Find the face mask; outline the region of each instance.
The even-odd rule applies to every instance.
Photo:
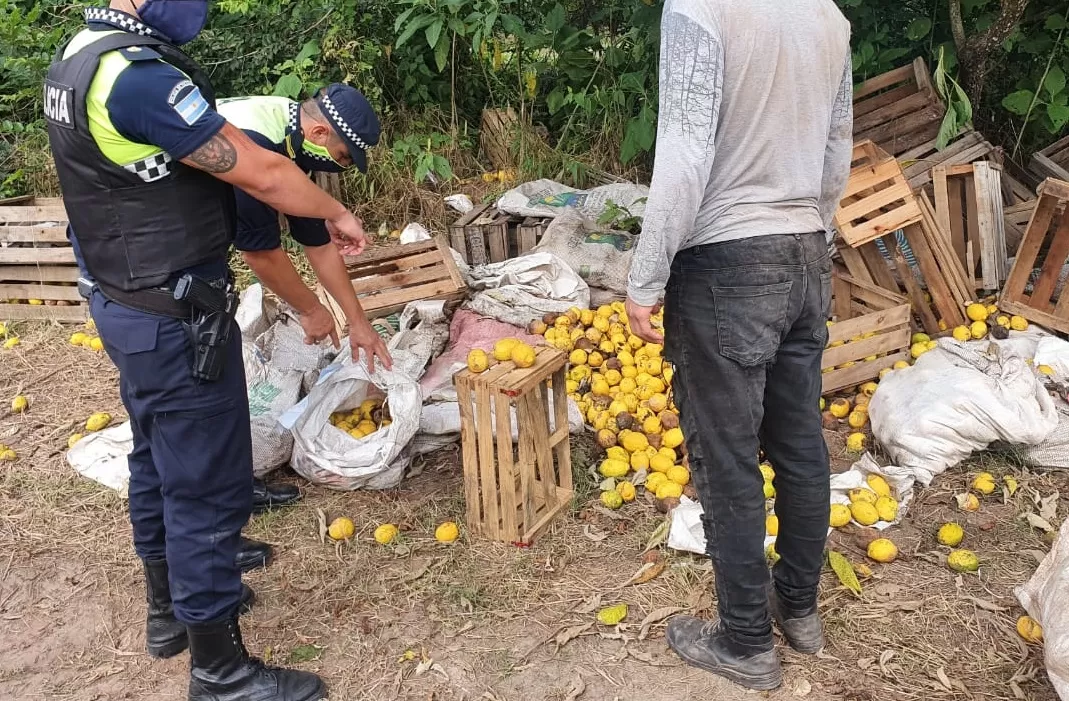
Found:
[[[338,173],[345,171],[345,167],[337,163],[327,148],[304,139],[302,143],[301,150],[296,156],[295,161],[298,166],[307,171]]]
[[[209,0],[147,0],[138,10],[138,15],[146,24],[160,32],[178,46],[192,41],[204,27],[208,18]]]

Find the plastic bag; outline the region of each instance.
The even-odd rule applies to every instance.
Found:
[[[1057,428],[1058,416],[1052,400],[1022,356],[1009,344],[1001,346],[998,341],[969,342],[941,339],[937,348],[921,356],[913,367],[890,373],[881,383],[869,406],[873,435],[887,451],[894,464],[911,471],[917,481],[927,486],[934,477],[996,441],[1020,445],[1041,444]]]
[[[1044,636],[1044,654],[1048,678],[1063,701],[1069,701],[1069,609],[1066,605],[1066,594],[1069,590],[1069,519],[1065,519],[1061,526],[1058,537],[1052,548],[1029,581],[1015,590],[1018,599],[1030,616],[1041,624]]]
[[[313,483],[338,490],[385,489],[396,487],[400,482],[411,459],[411,453],[406,448],[419,427],[422,399],[418,384],[404,373],[386,370],[377,365],[374,373],[369,373],[364,363],[354,364],[348,355],[340,366],[316,385],[308,395],[306,408],[293,425],[294,447],[291,463],[294,470]],[[356,439],[330,424],[330,413],[355,408],[368,397],[383,396],[392,420],[391,424],[362,439]]]
[[[121,497],[128,498],[129,477],[128,455],[134,449],[131,423],[127,421],[123,423],[83,437],[66,454],[67,463],[80,474],[104,486],[118,491]]]

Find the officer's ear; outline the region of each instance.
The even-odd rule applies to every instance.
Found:
[[[305,138],[320,146],[326,146],[333,131],[330,127],[317,121],[305,129]]]

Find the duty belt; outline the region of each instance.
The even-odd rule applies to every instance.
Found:
[[[105,297],[109,300],[136,310],[170,317],[178,319],[189,319],[193,312],[192,305],[187,302],[179,301],[174,298],[174,288],[167,286],[149,288],[133,291],[125,291],[96,281],[96,286]]]

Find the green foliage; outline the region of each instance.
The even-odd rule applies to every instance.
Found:
[[[631,213],[629,208],[618,204],[610,199],[606,201],[604,212],[598,217],[597,224],[608,229],[619,231],[625,231],[636,235],[641,231],[642,218]],[[632,206],[645,203],[648,199],[644,197],[633,202]]]

